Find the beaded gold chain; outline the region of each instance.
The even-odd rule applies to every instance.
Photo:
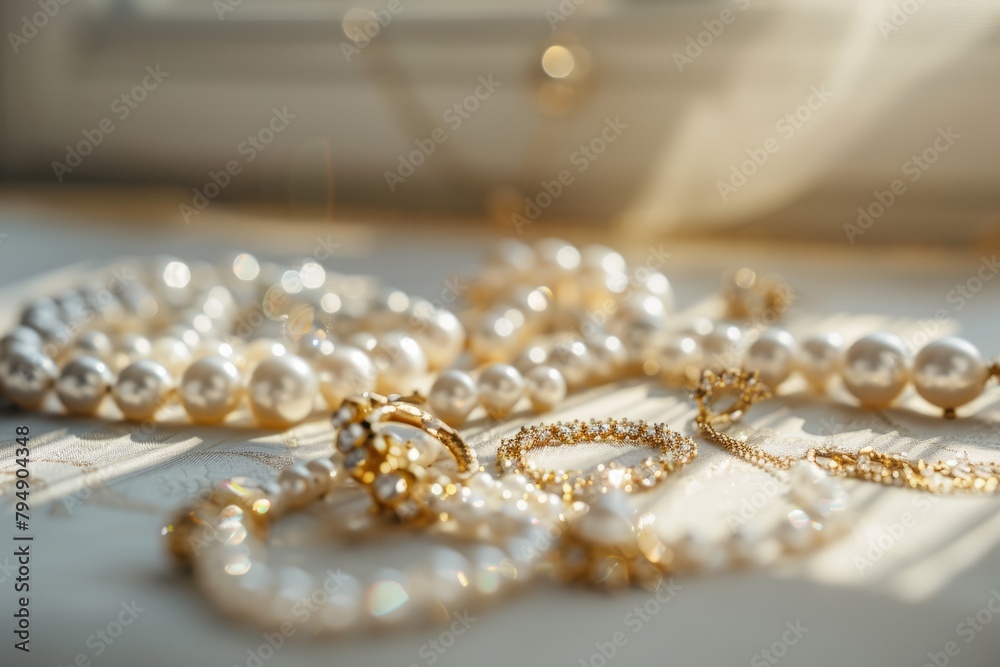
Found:
[[[497,466],[501,474],[517,473],[524,474],[538,486],[560,494],[568,500],[590,489],[605,493],[609,488],[618,488],[628,493],[651,488],[694,459],[697,454],[697,446],[694,441],[671,430],[664,424],[653,424],[625,419],[585,422],[577,420],[546,425],[522,427],[515,435],[502,441],[498,449]],[[622,466],[613,462],[607,465],[601,464],[588,472],[540,469],[526,457],[529,451],[543,447],[574,445],[586,443],[607,443],[648,446],[660,450],[656,457],[646,457],[641,464],[634,466]]]

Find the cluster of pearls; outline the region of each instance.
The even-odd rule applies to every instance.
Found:
[[[468,351],[480,370],[474,374],[457,368],[442,372],[429,392],[430,409],[451,425],[460,425],[478,405],[493,417],[507,416],[525,399],[537,413],[553,409],[569,392],[592,384],[612,381],[638,369],[662,343],[673,304],[672,284],[660,271],[647,265],[630,266],[617,251],[599,244],[578,248],[560,239],[548,238],[531,245],[511,240],[501,241],[466,290],[466,307],[461,317],[469,332]]]
[[[279,267],[242,253],[223,269],[171,259],[126,262],[54,298],[36,299],[23,309],[20,325],[0,340],[0,393],[22,409],[40,409],[53,391],[68,414],[95,415],[109,393],[125,419],[150,420],[166,405],[178,401],[194,423],[221,423],[244,402],[259,425],[281,429],[308,418],[320,402],[334,409],[348,396],[377,389],[388,392],[412,392],[430,370],[452,365],[464,346],[465,331],[455,314],[396,290],[383,290],[367,278],[327,273],[318,263],[306,260]]]
[[[544,412],[552,409],[566,397],[568,387],[564,375],[556,368],[544,365],[535,366],[524,374],[510,364],[495,362],[480,370],[477,380],[468,372],[456,369],[447,370],[440,375],[431,387],[428,399],[431,410],[449,424],[457,426],[465,422],[472,410],[481,405],[490,417],[500,418],[510,415],[524,396],[528,398],[534,410]]]

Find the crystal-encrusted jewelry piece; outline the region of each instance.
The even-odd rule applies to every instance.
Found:
[[[478,467],[474,451],[468,447],[456,431],[437,418],[416,406],[423,400],[420,396],[402,397],[367,393],[357,397],[348,398],[333,416],[335,449],[342,454],[339,463],[347,474],[366,489],[379,509],[393,513],[402,520],[414,520],[424,517],[431,497],[442,497],[456,493],[450,476],[449,472],[469,473]]]
[[[558,422],[548,425],[523,427],[513,436],[502,441],[498,449],[497,466],[501,473],[518,473],[526,475],[540,487],[560,494],[568,500],[589,492],[606,492],[612,489],[619,489],[628,493],[649,489],[694,459],[697,454],[697,445],[691,439],[671,430],[663,424],[653,424],[625,419],[583,422],[584,421]],[[589,471],[541,470],[526,457],[530,451],[541,447],[578,445],[586,443],[607,443],[625,446],[634,445],[651,447],[656,450],[655,456],[646,457],[638,466],[621,466],[615,463],[606,465],[602,464]]]

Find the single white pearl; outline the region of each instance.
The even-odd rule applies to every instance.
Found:
[[[114,348],[111,340],[108,335],[101,331],[96,330],[82,331],[74,341],[72,347],[73,355],[86,355],[91,357],[95,357],[107,363],[112,360],[114,353]]]
[[[434,308],[430,303],[420,303],[409,318],[408,331],[418,342],[426,354],[430,370],[435,370],[450,367],[461,353],[465,344],[466,334],[463,326],[456,315],[448,310]]]
[[[331,458],[320,458],[311,460],[306,463],[306,468],[312,475],[310,482],[311,486],[315,488],[319,496],[323,496],[333,488],[339,475],[339,467],[335,464]]]
[[[202,334],[209,335],[209,332],[200,332],[191,326],[184,324],[178,324],[168,328],[164,333],[165,336],[175,338],[182,341],[192,352],[202,341]]]
[[[151,357],[160,363],[175,376],[181,375],[191,361],[191,352],[187,345],[181,340],[173,337],[162,337],[152,342]]]
[[[576,247],[564,240],[558,238],[550,237],[539,240],[535,245],[539,263],[539,268],[543,276],[549,277],[576,271],[581,266],[581,253]]]
[[[743,365],[744,369],[759,372],[760,379],[768,388],[775,389],[791,374],[798,351],[798,346],[793,336],[788,332],[779,328],[773,327],[762,332],[756,340],[747,349]]]
[[[521,313],[528,324],[532,326],[543,326],[553,313],[553,295],[547,287],[525,286],[514,287],[505,297],[506,302],[514,309]]]
[[[501,363],[496,363],[485,368],[480,375],[478,383],[482,404],[491,415],[499,417],[507,415],[518,401],[524,395],[525,385],[523,377],[512,365]]]
[[[275,356],[265,359],[258,364],[253,372],[248,387],[248,396],[251,409],[258,423],[267,428],[286,428],[307,418],[313,410],[319,387],[316,376],[309,364],[301,357],[286,352],[280,356]]]
[[[56,383],[56,392],[66,411],[72,414],[93,415],[108,392],[114,379],[110,369],[104,361],[94,356],[81,355],[72,359],[64,366]]]
[[[517,356],[512,363],[523,375],[536,366],[546,364],[549,358],[550,351],[548,345],[535,344],[526,346]]]
[[[32,307],[24,312],[21,323],[35,330],[45,342],[52,342],[66,335],[67,327],[57,306],[38,308]]]
[[[139,420],[153,417],[166,401],[173,386],[173,381],[169,372],[162,364],[150,359],[140,359],[130,364],[121,371],[113,388],[113,398],[126,419]]]
[[[315,484],[313,472],[307,468],[306,464],[302,462],[294,462],[281,470],[278,476],[277,481],[280,486],[283,506],[290,510],[296,510],[304,508],[317,499],[320,494],[319,486]]]
[[[930,343],[919,352],[914,362],[913,377],[917,392],[930,403],[941,408],[952,409],[963,405],[977,398],[981,393],[989,374],[989,370],[979,351],[972,343],[957,337],[946,337]]]
[[[298,567],[285,565],[276,568],[274,586],[269,604],[263,605],[268,620],[267,625],[277,626],[291,618],[295,618],[294,614],[305,607],[304,601],[308,601],[318,587],[316,579],[309,573]],[[314,619],[310,616],[310,620],[317,621],[318,617]]]
[[[585,343],[580,340],[571,339],[558,342],[550,351],[547,363],[561,372],[569,388],[578,388],[589,382],[593,369],[593,358]]]
[[[668,336],[667,329],[667,322],[662,301],[653,294],[634,295],[630,301],[632,305],[626,304],[621,313],[621,317],[615,320],[612,329],[626,344],[630,360],[635,363],[640,364],[655,357],[657,353],[663,346]]]
[[[586,343],[591,361],[593,375],[601,381],[606,382],[617,378],[628,362],[628,351],[620,338],[616,336],[607,334],[598,334],[588,339]]]
[[[357,624],[362,614],[362,587],[356,578],[343,572],[337,571],[331,579],[330,585],[325,585],[323,589],[328,591],[328,598],[319,611],[320,621],[324,628],[336,632],[344,632]]]
[[[533,368],[524,376],[525,386],[525,392],[531,402],[533,409],[537,412],[545,412],[551,410],[564,400],[567,393],[567,383],[561,372],[554,367],[541,365]]]
[[[263,361],[275,357],[279,357],[289,352],[287,346],[283,343],[274,339],[268,338],[257,338],[245,346],[243,356],[247,371],[251,372]]]
[[[465,486],[473,492],[484,496],[497,495],[500,489],[498,480],[485,471],[481,471],[474,474],[465,482]]]
[[[617,548],[634,548],[636,541],[635,527],[631,518],[632,512],[622,492],[610,491],[605,494],[601,494],[591,506],[588,512],[575,521],[572,529],[582,538],[591,544]]]
[[[209,339],[207,340],[201,340],[192,352],[192,359],[196,360],[208,357],[220,357],[231,361],[239,367],[245,366],[245,360],[242,355],[241,351],[242,346],[237,350],[238,344],[216,339]]]
[[[58,371],[52,359],[33,348],[15,345],[6,352],[0,361],[0,383],[7,398],[23,409],[34,410],[42,404],[49,390],[55,381]]]
[[[407,394],[415,390],[428,372],[428,360],[422,348],[414,338],[402,332],[389,332],[378,337],[378,343],[371,354],[372,360],[378,372],[377,389],[384,394],[394,393]]]
[[[121,336],[115,346],[115,352],[112,365],[112,368],[119,371],[137,360],[148,358],[151,354],[152,346],[150,342],[146,337],[133,333],[126,333]]]
[[[456,550],[449,547],[442,546],[433,549],[430,566],[418,575],[416,573],[409,578],[416,583],[424,583],[428,589],[428,597],[450,609],[465,602],[470,596],[469,583],[473,568],[472,564],[466,557]]]
[[[659,367],[662,378],[669,384],[684,384],[696,379],[701,364],[702,354],[701,346],[695,337],[685,335],[669,338],[661,350],[659,356]]]
[[[191,364],[184,373],[179,388],[180,399],[191,420],[196,423],[214,424],[220,423],[237,407],[244,393],[242,377],[234,362],[221,357],[205,357]]]
[[[23,325],[17,327],[0,339],[0,355],[15,347],[26,347],[30,349],[40,350],[43,344],[43,340],[35,329]]]
[[[346,339],[347,343],[356,347],[369,354],[376,348],[378,341],[375,335],[367,331],[358,331],[353,333]]]
[[[843,358],[843,338],[838,332],[828,332],[811,335],[801,343],[798,362],[798,368],[812,388],[817,391],[825,391],[830,379],[840,371]]]
[[[516,535],[504,541],[503,548],[510,558],[509,563],[514,567],[517,574],[517,582],[521,584],[528,583],[535,573],[535,568],[539,561],[543,561],[543,557],[548,550],[545,546],[550,544],[554,541],[544,535],[539,543],[527,538]]]
[[[255,618],[259,607],[268,603],[270,599],[270,593],[275,584],[274,575],[270,567],[263,562],[256,560],[251,560],[250,565],[246,572],[239,576],[224,575],[220,576],[219,572],[206,573],[205,579],[228,579],[233,586],[232,590],[218,597],[218,601],[226,600],[225,604],[232,607],[234,612],[241,617],[249,620]]]
[[[464,422],[468,415],[476,406],[479,400],[479,390],[475,382],[469,374],[463,371],[452,369],[441,374],[430,389],[428,400],[432,412],[447,423],[456,426]]]
[[[739,348],[743,338],[742,330],[736,325],[729,323],[718,323],[702,339],[702,363],[705,368],[718,372],[729,368],[733,368],[739,365]]]
[[[495,313],[491,312],[484,315],[471,332],[469,338],[469,350],[478,363],[485,363],[498,361],[509,358],[522,339],[524,331],[523,323],[511,319],[503,312]]]
[[[337,345],[330,354],[317,357],[313,363],[319,380],[320,390],[330,408],[337,409],[347,397],[375,390],[377,382],[377,370],[369,355],[359,348],[349,345]]]
[[[874,408],[883,408],[888,406],[902,393],[910,376],[909,362],[904,342],[894,334],[886,332],[878,332],[866,336],[854,343],[846,352],[842,374],[846,387],[863,405]]]

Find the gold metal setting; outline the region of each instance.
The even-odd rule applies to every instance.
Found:
[[[725,318],[732,320],[742,320],[761,319],[767,317],[778,319],[786,313],[795,299],[795,294],[790,284],[778,275],[761,275],[749,268],[744,268],[729,271],[724,274],[720,293],[725,303]]]
[[[335,431],[335,447],[342,453],[344,469],[369,492],[376,506],[404,521],[418,521],[429,516],[426,511],[431,497],[444,498],[457,492],[446,462],[439,461],[442,447],[452,457],[458,473],[469,473],[479,468],[476,455],[455,430],[415,404],[423,401],[420,396],[404,397],[367,393],[346,400],[332,418]],[[417,430],[408,434],[384,427],[394,423],[412,427]]]

